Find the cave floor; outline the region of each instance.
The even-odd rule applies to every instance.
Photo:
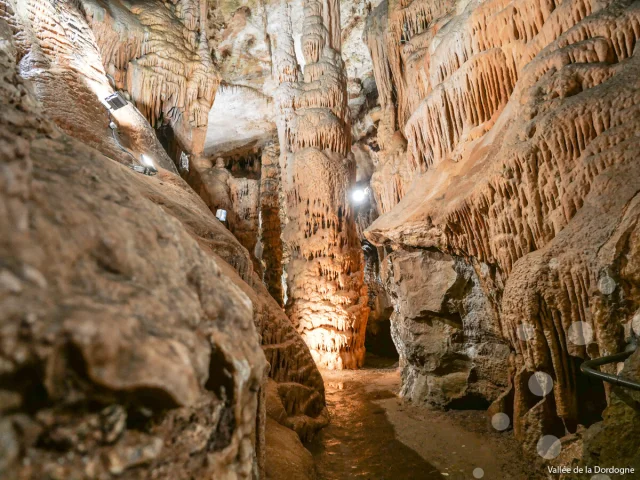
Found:
[[[319,480],[365,479],[370,480],[437,479],[543,479],[543,467],[523,458],[521,448],[515,440],[511,431],[500,433],[491,430],[483,411],[443,411],[410,404],[397,396],[400,386],[400,376],[398,367],[382,367],[378,360],[375,365],[356,371],[323,371],[327,402],[331,417],[331,424],[321,431],[316,439],[307,446],[314,456]]]

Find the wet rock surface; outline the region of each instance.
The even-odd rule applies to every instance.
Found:
[[[322,480],[335,480],[363,478],[380,480],[403,479],[437,479],[448,478],[459,480],[473,478],[474,469],[482,468],[486,479],[511,478],[518,480],[543,479],[543,465],[523,460],[518,452],[518,446],[511,434],[492,432],[483,412],[442,411],[429,409],[406,402],[397,395],[400,385],[400,372],[389,364],[389,360],[378,361],[358,372],[323,372],[327,389],[327,402],[332,421],[309,446],[317,465],[318,478]]]

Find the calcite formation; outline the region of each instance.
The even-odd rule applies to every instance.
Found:
[[[246,177],[246,172],[233,172],[226,167],[227,162],[224,158],[218,157],[214,166],[207,161],[197,160],[191,169],[185,176],[192,187],[202,198],[214,214],[221,210],[225,212],[226,217],[224,221],[236,238],[248,251],[252,258],[254,265],[254,270],[261,276],[263,268],[259,259],[260,219],[260,204],[261,198],[260,179]]]
[[[209,13],[216,23],[215,41],[210,43],[214,45],[214,52],[217,66],[223,79],[212,109],[209,114],[209,121],[211,126],[208,130],[205,148],[205,155],[210,156],[226,155],[233,150],[240,149],[259,140],[262,144],[274,138],[276,128],[273,122],[273,106],[272,97],[275,83],[270,80],[272,71],[271,44],[269,34],[269,16],[277,7],[277,2],[264,2],[260,0],[245,0],[238,2],[229,0],[213,1]]]
[[[205,26],[206,2],[195,0],[183,0],[176,2],[145,2],[142,6],[124,2],[29,0],[2,0],[3,17],[13,26],[17,38],[22,74],[34,82],[38,99],[43,102],[58,125],[71,135],[100,149],[111,157],[117,156],[118,145],[104,132],[112,116],[124,136],[122,143],[138,157],[144,152],[165,168],[172,168],[172,164],[154,137],[150,137],[144,118],[155,127],[166,125],[172,132],[170,149],[176,159],[182,150],[197,154],[203,150],[208,116],[219,82],[217,71],[212,60]],[[108,115],[105,106],[105,98],[117,90],[123,91],[138,109],[129,106]]]
[[[231,185],[231,198],[233,211],[236,219],[236,224],[233,230],[235,236],[245,248],[255,256],[256,246],[258,240],[259,220],[259,198],[260,194],[259,185],[259,180],[246,178],[233,178]],[[262,270],[259,262],[255,262],[254,269],[260,274]]]
[[[287,267],[287,312],[309,347],[317,363],[332,369],[356,368],[362,365],[364,358],[364,337],[368,311],[363,276],[362,254],[356,233],[353,212],[348,200],[349,190],[355,174],[353,162],[348,158],[351,142],[344,70],[340,53],[339,9],[336,1],[323,2],[312,0],[304,3],[304,20],[301,45],[305,63],[303,74],[296,59],[288,7],[282,4],[281,30],[275,40],[274,69],[279,86],[276,95],[282,178],[288,220],[283,236],[290,251]]]
[[[328,422],[322,379],[304,342],[255,272],[251,255],[175,172],[175,167],[156,139],[153,129],[132,103],[110,115],[118,125],[119,146],[107,125],[110,117],[100,102],[103,93],[113,92],[85,11],[78,2],[3,2],[0,21],[2,173],[2,250],[0,337],[2,344],[0,390],[2,449],[0,472],[10,478],[103,478],[108,475],[129,478],[255,478],[264,474],[266,401],[277,401],[285,413],[277,421],[306,440]],[[125,167],[137,160],[131,154],[153,151],[158,177],[144,177]],[[275,396],[265,396],[267,374],[275,385]],[[242,206],[241,196],[229,186],[226,194]],[[63,134],[45,118],[49,116],[71,137]],[[136,116],[131,128],[123,126],[130,114]]]
[[[0,16],[10,24],[16,40],[16,53],[22,76],[31,80],[34,87],[34,94],[47,110],[50,116],[63,131],[87,144],[96,148],[106,155],[128,164],[139,163],[143,153],[152,158],[156,165],[173,171],[174,166],[141,114],[131,104],[110,114],[103,102],[114,91],[107,77],[94,36],[81,9],[75,2],[25,1],[3,0],[0,4]],[[111,120],[117,127],[117,133],[108,128]],[[123,155],[123,148],[130,155]]]
[[[510,387],[491,409],[511,415],[516,435],[531,452],[542,434],[561,436],[596,421],[606,402],[605,391],[589,385],[578,369],[582,360],[618,352],[634,337],[623,329],[640,306],[637,239],[640,108],[638,40],[640,36],[640,3],[629,1],[586,1],[491,0],[486,2],[404,1],[382,3],[370,18],[365,38],[371,51],[381,107],[378,135],[380,163],[371,182],[383,214],[365,233],[371,242],[401,248],[435,249],[458,258],[476,270],[479,284],[497,313],[498,330],[512,349]],[[529,379],[536,372],[550,375],[554,394],[541,398],[528,391]],[[405,325],[413,317],[402,313],[397,325]]]
[[[208,116],[220,81],[218,73],[212,59],[208,36],[207,19],[208,2],[204,0],[180,0],[168,2],[145,2],[141,4],[124,2],[106,2],[95,0],[82,0],[80,4],[94,35],[106,73],[116,89],[125,90],[152,126],[169,125],[175,136],[176,148],[195,154],[203,152]]]
[[[640,337],[640,160],[640,2],[629,0],[301,0],[273,2],[219,0],[0,0],[0,477],[58,479],[310,478],[313,460],[302,444],[329,422],[319,368],[358,368],[364,363],[365,339],[380,354],[387,331],[399,353],[403,397],[445,408],[472,408],[505,415],[527,451],[535,453],[542,435],[561,437],[562,452],[555,463],[619,461],[638,466],[638,396],[581,374],[582,361],[624,350]],[[638,378],[637,352],[624,363],[602,369]],[[120,109],[109,109],[105,98],[118,91],[129,103]],[[144,176],[126,167],[154,164],[157,176]],[[227,212],[223,222],[214,217],[219,208]]]
[[[200,229],[178,214],[200,202],[177,177],[164,170],[157,179],[139,175],[59,132],[38,109],[24,81],[18,77],[8,27],[0,19],[0,125],[2,268],[0,275],[0,395],[2,446],[0,469],[3,478],[103,478],[107,477],[187,479],[195,475],[212,478],[250,478],[259,473],[256,451],[263,447],[260,395],[266,368],[250,300],[225,269],[233,270],[215,253],[214,240],[233,246],[233,238],[211,218],[201,217]],[[244,253],[239,245],[235,253],[238,264]]]
[[[254,318],[262,339],[262,347],[270,365],[269,377],[276,381],[276,390],[286,415],[278,422],[295,431],[303,441],[309,439],[328,421],[324,400],[324,386],[321,377],[308,349],[277,302],[278,297],[269,295],[274,289],[275,282],[281,285],[282,260],[279,212],[272,211],[280,205],[279,184],[279,172],[265,173],[270,162],[277,162],[277,150],[272,146],[264,150],[258,161],[262,158],[261,181],[241,176],[252,174],[252,156],[244,157],[247,161],[235,160],[236,164],[244,163],[244,169],[228,168],[224,159],[220,156],[213,165],[205,159],[199,159],[192,166],[187,177],[188,182],[204,202],[212,215],[219,209],[227,210],[226,224],[231,232],[238,237],[234,246],[215,244],[216,252],[228,262],[253,289],[245,289],[254,306]],[[254,186],[244,195],[238,186],[250,184]],[[238,262],[236,254],[238,248],[243,250],[243,262]],[[258,241],[262,242],[261,255],[256,255],[260,249],[255,248]],[[252,234],[246,234],[245,225],[250,225]],[[260,200],[256,197],[260,186]]]

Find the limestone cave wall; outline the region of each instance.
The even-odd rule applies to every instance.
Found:
[[[473,271],[474,283],[496,313],[481,324],[509,346],[509,376],[494,385],[512,385],[496,405],[511,416],[516,435],[533,452],[542,434],[569,435],[594,422],[593,411],[611,402],[611,392],[592,393],[601,406],[584,404],[584,382],[578,368],[582,360],[619,352],[635,339],[629,326],[639,307],[638,202],[640,107],[639,61],[640,3],[629,1],[584,1],[492,0],[484,2],[404,0],[381,3],[370,15],[364,37],[371,51],[380,104],[377,138],[380,151],[371,184],[382,215],[364,232],[370,242],[398,250],[388,259],[389,271],[396,275],[398,266],[432,254],[414,253],[413,249],[442,252]],[[405,311],[412,295],[394,282],[389,288],[398,300],[395,323],[402,356],[430,345],[432,341],[406,340],[427,326],[414,324],[418,312]],[[554,388],[545,397],[531,395],[528,386],[532,374],[547,374]],[[425,359],[407,360],[405,388],[412,393],[416,368],[424,373]],[[444,390],[436,387],[426,398],[438,402]],[[441,275],[439,266],[426,265],[433,276]],[[443,358],[434,352],[426,358]]]
[[[1,93],[2,130],[2,259],[0,408],[3,451],[0,472],[10,478],[103,478],[110,475],[126,478],[189,478],[193,475],[214,478],[252,478],[265,473],[265,425],[274,421],[304,441],[327,423],[323,381],[304,342],[266,288],[249,252],[213,214],[206,203],[178,175],[172,160],[162,148],[150,123],[172,110],[171,125],[178,126],[212,101],[216,76],[193,48],[204,45],[203,27],[198,22],[199,9],[187,7],[188,2],[156,2],[139,10],[120,2],[5,2],[0,5],[2,77]],[[184,40],[166,48],[144,26],[142,48],[126,30],[140,28],[140,16],[159,29],[172,27]],[[101,101],[114,89],[110,75],[129,91],[132,104],[109,114]],[[150,178],[129,169],[143,152],[152,157],[159,174]],[[251,210],[251,228],[257,227],[258,202],[245,202],[240,186],[233,197],[241,208]],[[186,78],[161,56],[193,61]],[[157,95],[157,86],[163,94],[149,111],[145,95]],[[139,98],[133,94],[137,81],[142,82]],[[110,120],[117,124],[117,137],[108,126]],[[198,127],[189,122],[192,141]],[[101,21],[111,25],[99,34]],[[157,14],[165,24],[148,18]]]
[[[88,0],[79,4],[93,32],[106,73],[114,88],[125,91],[138,109],[153,127],[169,126],[179,147],[190,153],[198,154],[203,151],[209,112],[221,79],[212,58],[209,38],[212,34],[207,25],[208,2],[204,0],[181,0],[174,2],[146,2],[142,4]]]
[[[124,475],[128,478],[191,478],[186,466],[204,476],[220,476],[233,472],[239,478],[251,478],[263,424],[256,419],[266,363],[254,321],[252,302],[237,284],[244,283],[217,253],[216,243],[227,245],[228,259],[246,267],[246,254],[210,215],[190,224],[181,211],[206,211],[198,200],[173,173],[162,171],[157,180],[137,174],[60,132],[40,111],[25,82],[18,76],[8,28],[0,19],[2,38],[1,128],[2,134],[2,304],[1,313],[2,367],[0,386],[2,402],[3,478],[102,478],[106,475]]]
[[[480,281],[475,272],[468,264],[445,253],[421,250],[409,251],[399,250],[388,255],[382,263],[381,276],[394,306],[391,318],[391,334],[400,355],[403,384],[401,394],[415,402],[427,402],[441,407],[483,409],[497,399],[508,386],[510,348],[502,338],[497,313],[480,286]]]
[[[144,151],[165,168],[174,169],[173,164],[152,133],[146,126],[147,121],[154,127],[166,126],[171,132],[173,158],[181,152],[199,153],[203,150],[208,116],[220,79],[212,60],[201,8],[205,8],[205,2],[193,0],[174,2],[149,2],[139,5],[122,2],[85,1],[28,1],[4,0],[0,5],[5,19],[13,28],[16,35],[21,72],[34,83],[36,96],[43,102],[58,125],[69,134],[100,149],[111,157],[117,157],[118,142],[106,134],[110,119],[117,124],[124,147],[133,150],[136,159]],[[107,113],[105,98],[117,90],[122,91],[133,104],[116,111]]]
[[[311,454],[301,445],[329,422],[319,366],[335,369],[362,367],[367,334],[371,343],[388,328],[399,355],[403,397],[445,408],[488,409],[489,416],[504,414],[527,452],[535,452],[545,434],[559,437],[563,450],[556,462],[571,462],[578,444],[583,461],[622,462],[640,469],[638,396],[588,379],[579,372],[582,361],[636,346],[640,332],[640,161],[640,2],[627,0],[304,0],[271,2],[219,0],[0,0],[0,475],[4,478],[280,478],[288,468],[312,470]],[[638,352],[625,363],[604,370],[638,378]],[[118,90],[129,102],[123,109],[108,109],[104,99]],[[149,162],[158,168],[157,176],[143,176],[127,167]],[[228,212],[223,223],[214,217],[218,208]]]

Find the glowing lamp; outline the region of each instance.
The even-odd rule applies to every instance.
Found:
[[[158,172],[152,160],[148,155],[142,154],[141,157],[141,161],[142,165],[131,165],[130,168],[135,171],[149,176],[155,176]]]
[[[146,166],[149,167],[155,168],[155,165],[152,159],[148,156],[144,154],[142,154],[141,157],[141,163]]]
[[[369,191],[370,191],[369,187],[365,187],[367,188],[357,188],[353,190],[351,195],[352,199],[355,203],[363,203],[367,198],[368,200]]]
[[[223,209],[218,209],[216,212],[216,218],[218,218],[221,222],[225,222],[227,217],[227,211]]]

